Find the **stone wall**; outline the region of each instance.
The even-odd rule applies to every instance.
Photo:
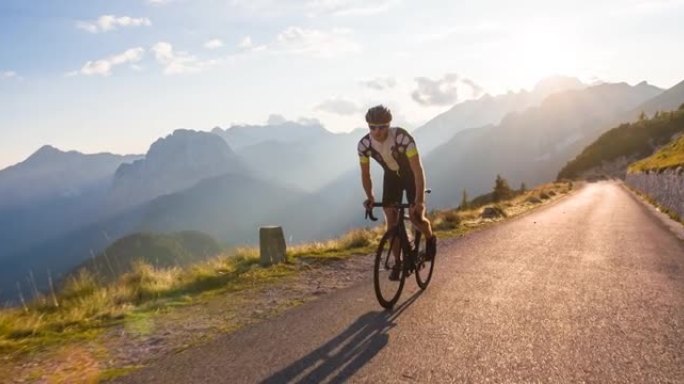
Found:
[[[626,183],[633,188],[649,196],[663,206],[678,214],[680,218],[684,218],[684,165],[677,168],[660,171],[648,171],[641,173],[628,174],[626,178]]]

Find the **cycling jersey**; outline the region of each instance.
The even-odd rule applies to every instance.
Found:
[[[360,162],[364,164],[369,162],[371,157],[375,159],[382,167],[385,171],[398,172],[401,174],[412,173],[409,162],[409,158],[415,157],[418,153],[414,139],[406,130],[398,127],[390,127],[387,139],[383,142],[376,141],[370,134],[366,134],[358,143],[358,151]]]

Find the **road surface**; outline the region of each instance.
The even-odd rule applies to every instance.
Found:
[[[370,270],[368,282],[339,291],[285,313],[280,316],[161,360],[154,365],[117,380],[126,383],[163,383],[404,382],[437,383],[460,382],[587,382],[600,383],[659,382],[684,383],[684,241],[675,236],[649,209],[617,183],[603,182],[589,185],[557,203],[524,216],[466,236],[441,242],[433,281],[425,292],[419,293],[413,279],[409,280],[399,305],[393,312],[382,311],[374,298]]]

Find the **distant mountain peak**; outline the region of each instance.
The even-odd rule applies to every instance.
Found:
[[[545,78],[539,81],[535,86],[533,90],[534,93],[539,93],[549,95],[558,91],[584,88],[587,86],[578,79],[574,77],[559,75],[553,75]]]
[[[62,151],[55,147],[50,145],[44,145],[26,159],[26,162],[32,163],[39,162],[50,161],[54,159],[59,156],[63,155],[67,152]]]

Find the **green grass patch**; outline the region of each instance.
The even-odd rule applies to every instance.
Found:
[[[631,165],[628,170],[631,173],[648,171],[649,170],[655,170],[657,171],[676,167],[684,165],[684,135],[680,135],[679,137],[652,155],[636,162]]]

